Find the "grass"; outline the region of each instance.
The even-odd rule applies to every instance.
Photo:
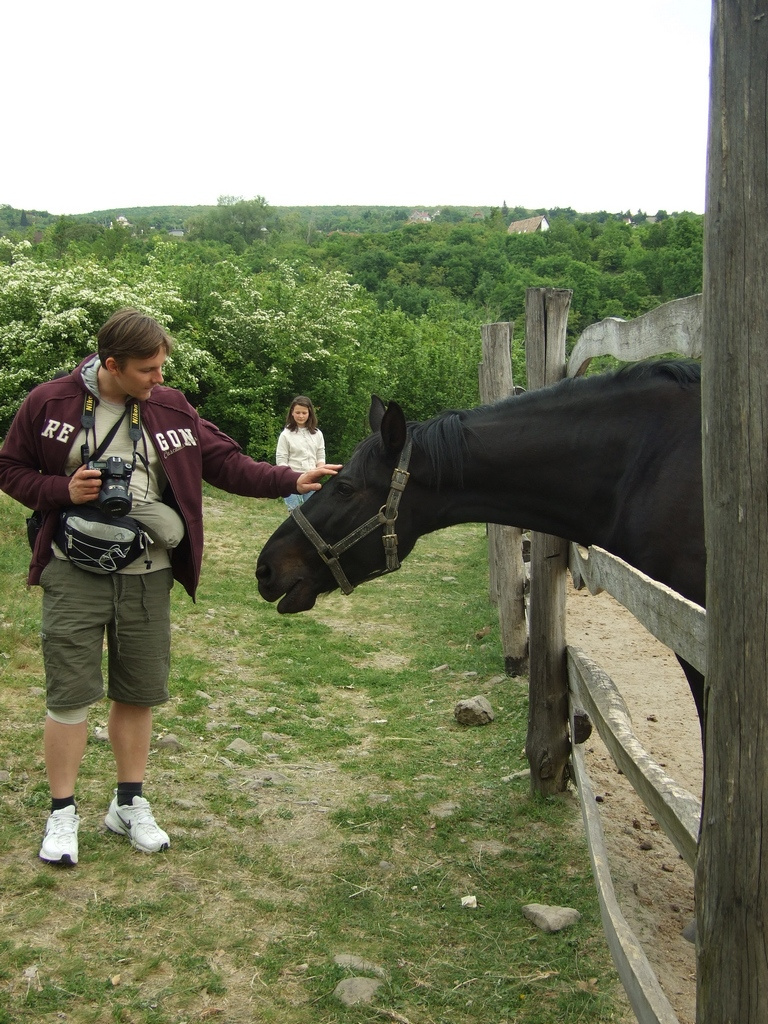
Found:
[[[40,591],[24,586],[28,559],[22,508],[0,494],[0,673],[5,707],[0,736],[0,1024],[64,1020],[72,1024],[190,1024],[197,1021],[309,1024],[386,1019],[422,1024],[593,1022],[626,1021],[627,1012],[603,936],[575,798],[533,799],[526,780],[509,778],[525,767],[526,686],[504,675],[496,614],[487,599],[487,555],[483,527],[466,525],[423,539],[398,574],[368,584],[349,597],[332,594],[303,616],[283,617],[258,597],[253,574],[257,551],[285,515],[282,502],[247,501],[209,490],[205,498],[207,541],[202,583],[196,605],[175,588],[171,701],[158,711],[145,793],[173,843],[167,855],[143,856],[102,825],[114,784],[111,753],[94,732],[106,722],[106,706],[92,708],[90,740],[79,778],[80,864],[69,870],[46,866],[36,858],[49,800],[42,756],[43,672],[38,643]],[[332,993],[338,982],[356,972],[335,962],[338,954],[353,954],[381,968],[381,985],[372,1004],[345,1008]],[[576,907],[583,916],[575,926],[556,935],[543,934],[521,916],[530,901]],[[479,693],[488,696],[497,718],[485,728],[461,728],[452,717],[456,700]],[[477,909],[462,908],[465,895],[477,896]]]

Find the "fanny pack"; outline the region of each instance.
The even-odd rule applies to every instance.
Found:
[[[151,564],[148,554],[149,537],[141,525],[129,516],[114,518],[107,517],[97,508],[84,505],[71,507],[61,512],[55,540],[62,553],[74,564],[80,568],[98,574],[113,573],[127,566],[144,554],[147,570]]]

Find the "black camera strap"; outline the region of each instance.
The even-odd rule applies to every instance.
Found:
[[[142,438],[141,416],[139,404],[136,399],[131,399],[126,405],[122,414],[91,456],[88,438],[90,430],[94,430],[94,442],[96,441],[95,432],[95,413],[97,400],[92,393],[87,392],[84,401],[83,412],[81,416],[81,424],[86,433],[85,443],[81,447],[81,460],[84,465],[91,460],[97,461],[105,452],[117,433],[125,417],[129,415],[128,433],[133,445],[133,458],[132,467],[135,467],[138,443]]]

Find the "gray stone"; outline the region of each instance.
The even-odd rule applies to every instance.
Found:
[[[460,804],[449,801],[443,801],[429,808],[429,812],[433,817],[442,818],[440,819],[451,817],[456,810],[460,808]]]
[[[372,1002],[377,991],[382,985],[383,981],[362,977],[356,977],[342,980],[334,990],[333,995],[343,1004],[347,1006]]]
[[[380,978],[386,978],[386,971],[381,967],[356,955],[350,954],[338,954],[334,956],[334,961],[337,965],[351,970],[373,974]]]
[[[557,932],[575,923],[580,920],[581,915],[577,910],[570,908],[544,905],[540,904],[530,904],[522,907],[522,914],[544,932]]]
[[[454,711],[454,717],[461,725],[485,725],[494,720],[494,713],[489,701],[481,694],[474,697],[460,700],[456,705]]]
[[[249,755],[254,755],[258,752],[256,748],[241,738],[237,738],[228,745],[226,749],[233,752]]]
[[[181,744],[178,738],[175,734],[170,733],[159,738],[156,742],[155,746],[160,749],[164,749],[181,750]]]
[[[261,737],[263,742],[268,743],[283,743],[290,739],[289,735],[267,731],[263,731]]]

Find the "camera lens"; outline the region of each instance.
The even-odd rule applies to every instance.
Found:
[[[98,506],[105,515],[114,518],[126,515],[130,512],[132,505],[132,496],[128,491],[128,485],[133,469],[119,457],[110,457],[99,467],[102,472],[102,485],[98,500]]]
[[[107,515],[113,518],[121,517],[128,514],[131,510],[132,504],[131,496],[126,494],[123,489],[122,493],[106,495],[104,489],[102,489],[99,502],[100,509]]]

